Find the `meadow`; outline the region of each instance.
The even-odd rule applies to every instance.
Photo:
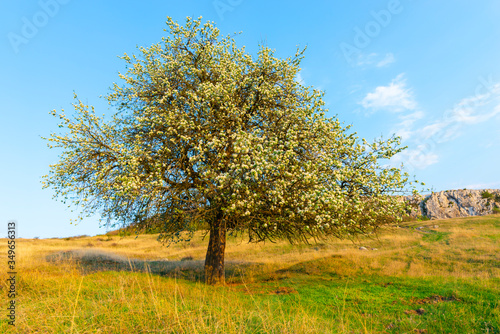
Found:
[[[198,234],[189,242],[173,244],[167,247],[156,241],[157,235],[107,235],[58,239],[17,239],[18,268],[16,325],[15,329],[7,324],[7,269],[0,273],[2,298],[0,325],[0,333],[500,333],[500,215],[456,219],[406,222],[396,226],[388,226],[374,238],[361,238],[355,241],[337,240],[306,245],[291,245],[286,242],[251,244],[243,237],[229,237],[226,252],[226,286],[206,286],[203,282],[203,265],[208,239]],[[7,240],[0,239],[0,259],[3,269],[7,261]]]

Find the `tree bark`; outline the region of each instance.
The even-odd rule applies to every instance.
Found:
[[[205,265],[205,283],[210,285],[223,284],[225,283],[225,278],[224,257],[226,242],[226,225],[224,220],[219,220],[212,223],[210,227],[210,231],[209,244],[206,256]]]

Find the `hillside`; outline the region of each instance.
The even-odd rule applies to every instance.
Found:
[[[202,283],[203,262],[208,241],[199,235],[187,244],[174,244],[167,248],[156,242],[156,235],[120,236],[104,236],[40,240],[18,239],[20,273],[17,329],[19,333],[301,333],[500,333],[500,215],[490,216],[405,223],[398,227],[388,227],[375,239],[362,238],[355,242],[334,240],[328,243],[292,246],[285,242],[260,244],[247,244],[245,239],[229,238],[227,250],[227,284],[224,288],[207,286]],[[2,261],[6,261],[6,239],[1,242]],[[4,316],[0,323],[0,332],[7,332],[8,327]],[[5,282],[6,276],[3,271],[0,279]],[[0,293],[6,294],[5,283]]]

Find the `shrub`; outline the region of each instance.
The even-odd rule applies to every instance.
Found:
[[[489,199],[493,197],[493,194],[489,193],[488,191],[484,191],[481,195],[482,198],[485,199]]]

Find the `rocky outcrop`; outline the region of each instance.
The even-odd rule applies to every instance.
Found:
[[[485,215],[492,214],[499,210],[500,206],[500,190],[487,189],[479,190],[467,190],[451,190],[436,192],[426,196],[418,195],[404,198],[411,205],[411,212],[408,214],[413,217],[423,216],[432,219],[439,219]]]

